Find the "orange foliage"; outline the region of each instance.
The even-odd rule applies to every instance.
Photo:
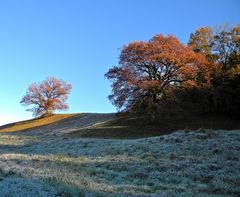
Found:
[[[159,35],[155,36],[147,42],[139,41],[141,42],[133,42],[123,47],[120,57],[119,65],[112,68],[104,75],[109,79],[113,81],[112,88],[113,94],[108,97],[119,109],[130,109],[140,102],[147,100],[153,103],[158,103],[162,98],[167,89],[173,86],[179,86],[185,81],[190,81],[195,82],[199,73],[204,73],[207,83],[210,79],[210,74],[213,72],[212,67],[206,59],[204,55],[194,52],[191,47],[188,47],[183,44],[175,37],[171,35],[167,36]]]
[[[58,110],[65,110],[69,108],[67,104],[65,103],[72,88],[72,86],[71,85],[66,83],[65,81],[51,77],[49,77],[41,83],[32,83],[28,88],[26,94],[19,103],[23,104],[24,106],[33,105],[35,106],[32,109],[28,109],[28,111],[32,111],[34,116],[47,115],[52,113],[53,111]]]

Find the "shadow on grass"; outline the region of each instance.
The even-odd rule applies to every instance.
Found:
[[[148,114],[118,113],[114,119],[115,114],[95,114],[87,113],[79,114],[59,120],[58,121],[41,126],[20,130],[13,132],[4,132],[4,129],[1,133],[23,136],[25,135],[34,136],[45,134],[53,134],[53,136],[58,133],[67,131],[65,135],[67,137],[98,138],[130,139],[157,136],[169,134],[177,130],[182,130],[187,129],[191,130],[204,129],[216,129],[232,130],[240,128],[240,122],[238,117],[221,114],[205,114],[193,112],[188,113],[167,111],[161,114],[159,114],[154,122],[150,120],[150,115]],[[10,124],[0,128],[0,129],[7,128],[11,129],[14,124]],[[27,124],[28,120],[23,122],[19,122],[18,124]],[[103,122],[105,118],[106,122]]]
[[[98,138],[104,138],[129,139],[157,136],[168,134],[178,130],[182,130],[186,129],[193,130],[204,129],[208,129],[219,130],[217,129],[229,130],[240,129],[240,122],[236,116],[230,116],[222,114],[206,114],[196,113],[175,114],[168,113],[160,115],[153,123],[150,119],[150,115],[146,114],[142,115],[130,114],[120,114],[113,120],[103,124],[97,126],[84,129],[77,130],[65,135],[73,137]]]

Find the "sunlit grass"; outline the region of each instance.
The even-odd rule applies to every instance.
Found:
[[[78,114],[55,114],[47,117],[32,119],[30,120],[22,121],[15,123],[9,124],[9,127],[8,127],[1,129],[0,128],[0,132],[12,132],[24,130],[33,128],[43,126],[49,124],[54,123],[63,119],[71,117],[76,115]]]

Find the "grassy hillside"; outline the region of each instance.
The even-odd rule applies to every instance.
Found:
[[[28,129],[31,129],[43,126],[60,121],[61,120],[78,115],[76,114],[56,114],[46,117],[37,118],[29,120],[23,121],[18,122],[9,124],[2,126],[0,126],[0,132],[11,132],[20,131]]]
[[[59,132],[64,132],[67,136],[76,137],[107,138],[125,139],[128,138],[138,138],[163,135],[171,133],[177,130],[192,129],[190,130],[207,129],[211,129],[218,130],[216,129],[232,130],[240,128],[240,122],[237,117],[235,117],[220,115],[182,113],[174,114],[167,112],[157,118],[156,122],[152,122],[147,114],[138,115],[134,114],[121,114],[123,113],[115,114],[101,114],[93,113],[71,114],[58,114],[47,117],[34,119],[10,124],[0,127],[0,132],[32,131],[33,132],[48,132],[50,131],[56,134]]]
[[[50,117],[19,122],[0,127],[0,184],[1,196],[23,197],[34,196],[44,197],[107,196],[117,197],[128,196],[171,196],[175,197],[182,196],[205,196],[210,197],[239,196],[240,164],[240,138],[239,121],[233,117],[206,115],[190,115],[182,114],[178,116],[165,114],[153,124],[147,115],[82,113],[84,114],[55,115]],[[104,138],[117,138],[119,139],[102,139]],[[181,131],[173,132],[180,129],[185,129]],[[128,139],[144,137],[140,139]],[[119,138],[127,138],[125,141]],[[230,129],[239,129],[230,131]]]
[[[187,129],[185,130],[211,129],[216,130],[220,129],[229,130],[240,129],[240,122],[237,117],[225,116],[226,115],[194,114],[181,114],[179,115],[166,113],[158,118],[155,122],[152,122],[147,114],[140,115],[132,114],[117,114],[115,118],[101,124],[95,125],[91,127],[81,129],[72,131],[68,135],[76,137],[109,138],[123,139],[136,138],[148,137],[169,134],[175,131]]]

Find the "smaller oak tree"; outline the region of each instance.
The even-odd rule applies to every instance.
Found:
[[[68,84],[64,81],[60,79],[57,79],[53,77],[48,77],[47,79],[40,83],[34,83],[30,84],[25,95],[20,102],[21,104],[25,106],[34,105],[34,107],[30,109],[27,109],[27,111],[32,111],[34,116],[47,116],[51,114],[56,110],[66,110],[69,108],[67,103],[66,102],[68,95],[70,92],[72,88],[71,84]]]

